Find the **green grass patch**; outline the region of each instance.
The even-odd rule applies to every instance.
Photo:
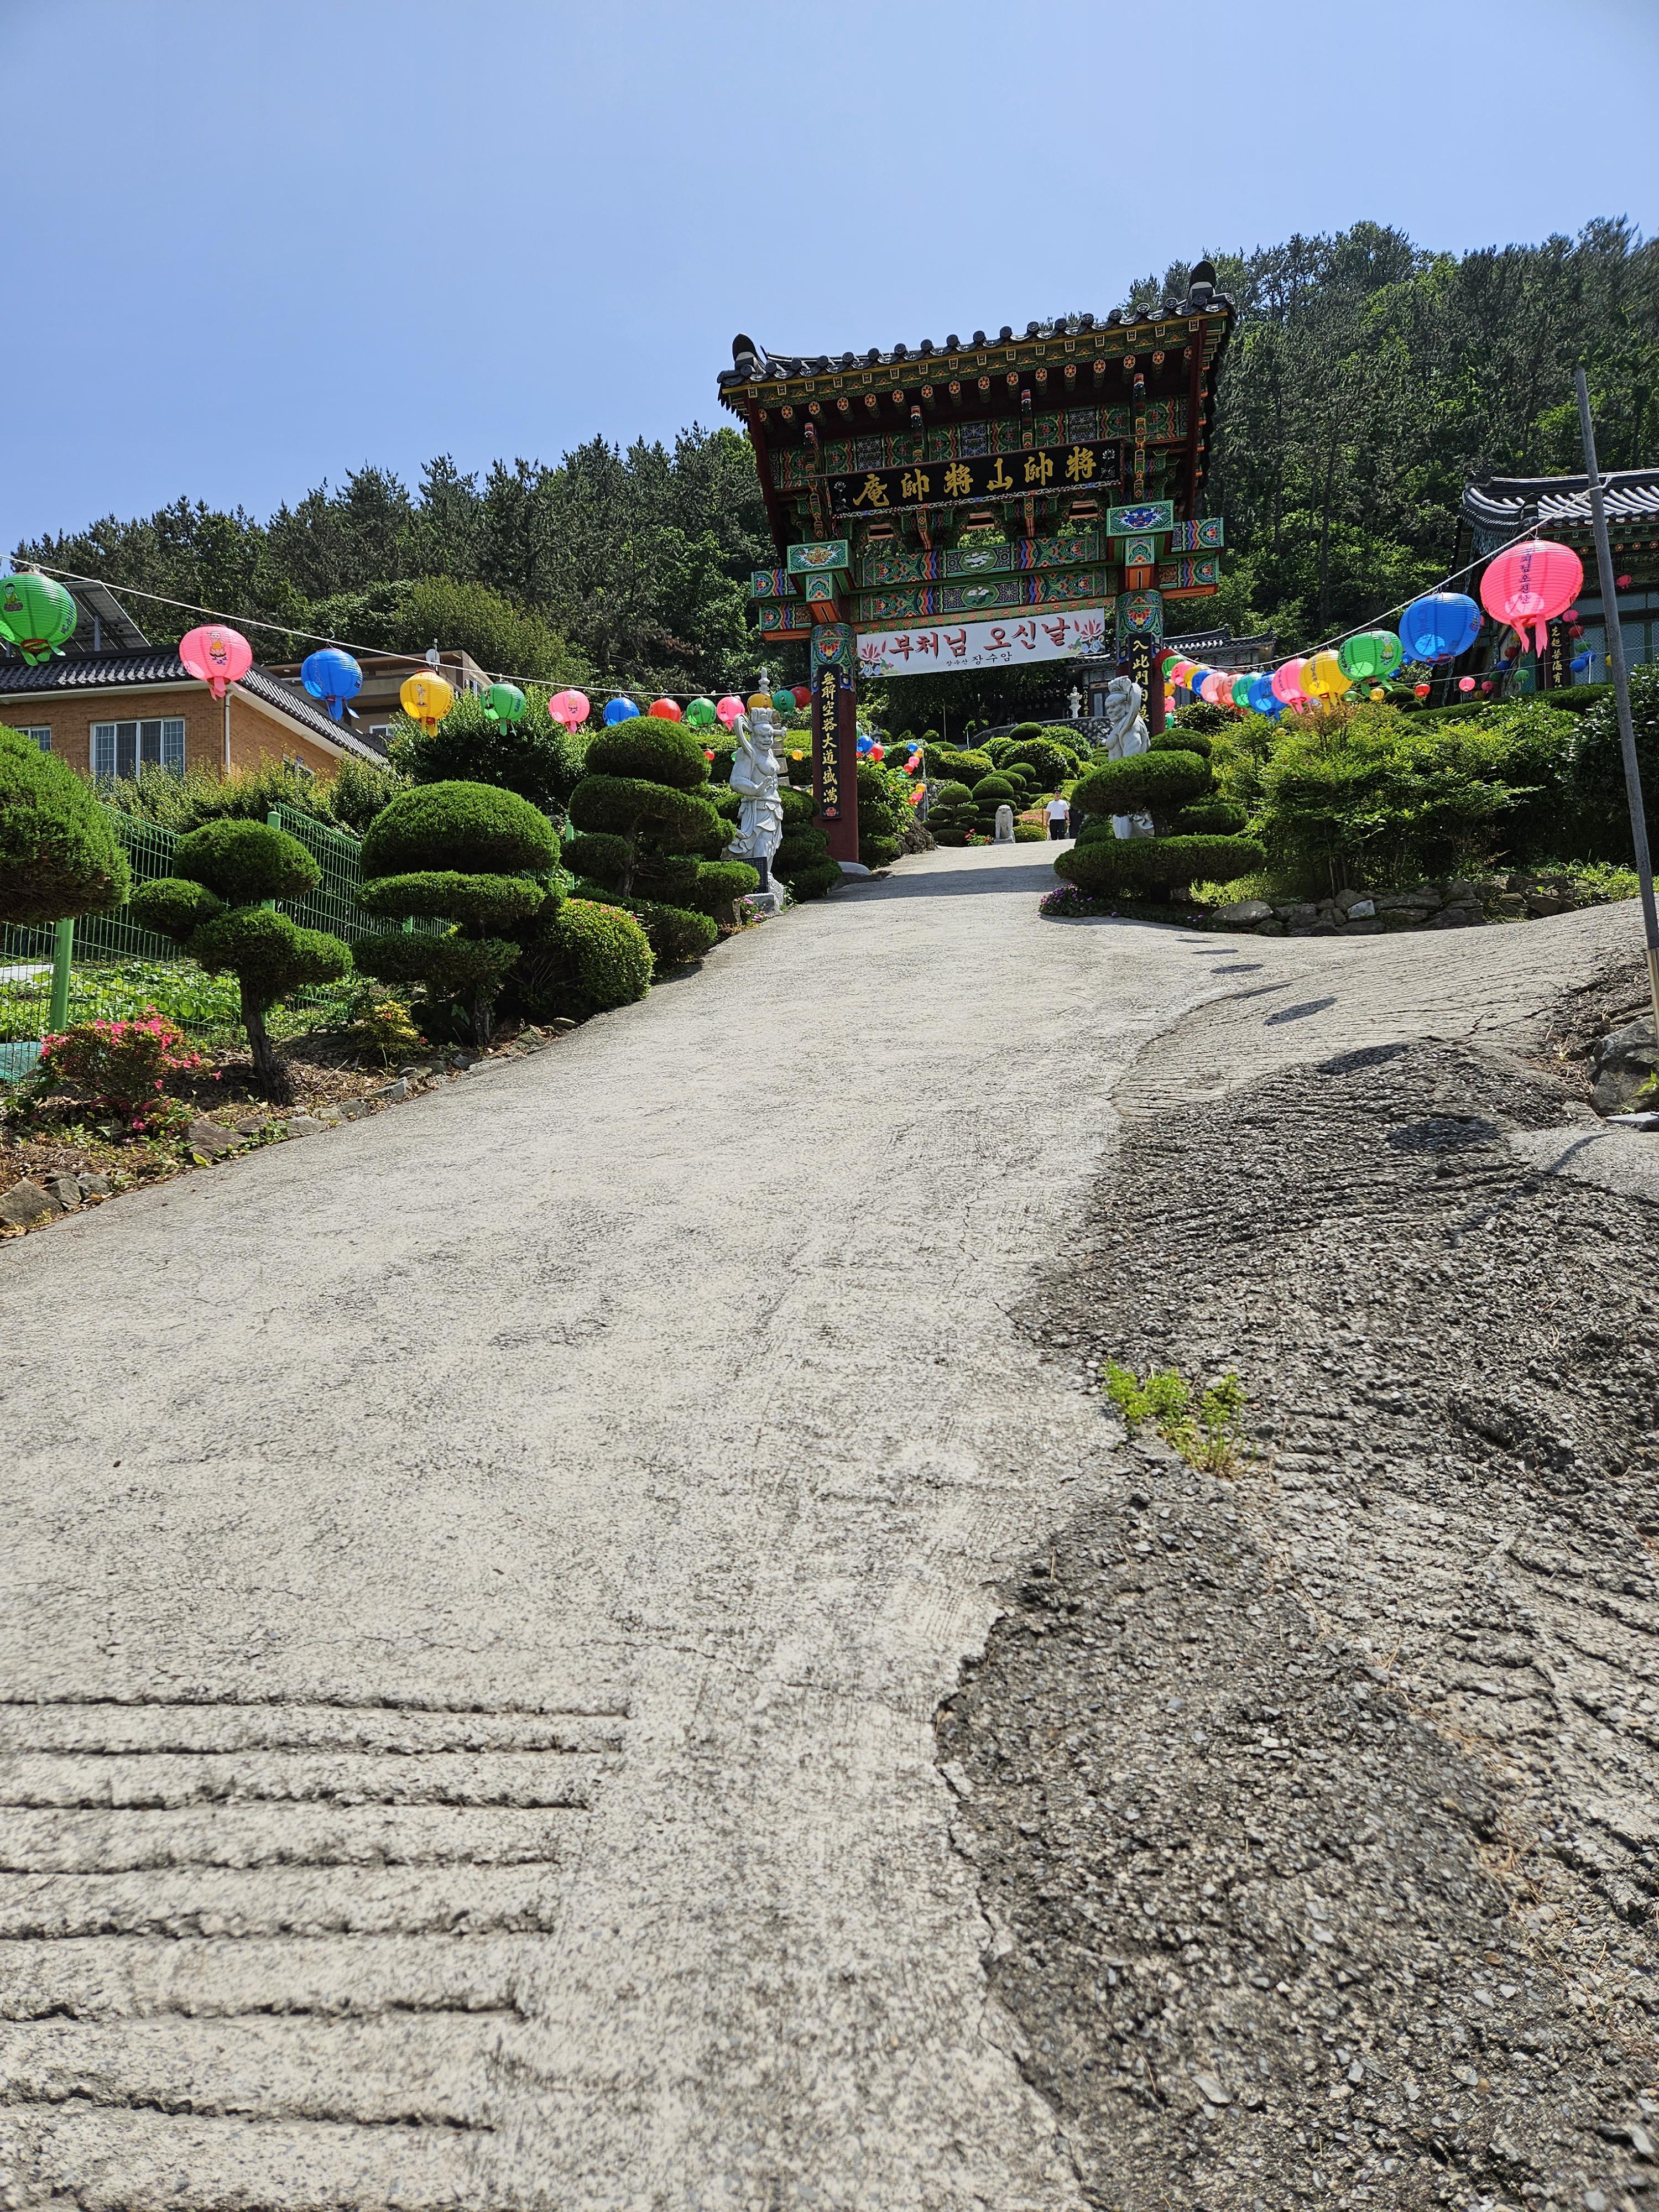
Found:
[[[1162,1438],[1194,1467],[1217,1475],[1229,1475],[1237,1471],[1241,1455],[1243,1415],[1247,1396],[1237,1376],[1229,1372],[1210,1385],[1199,1388],[1188,1383],[1176,1369],[1149,1372],[1143,1383],[1132,1370],[1108,1360],[1102,1371],[1108,1397],[1121,1413],[1132,1433],[1150,1422]]]

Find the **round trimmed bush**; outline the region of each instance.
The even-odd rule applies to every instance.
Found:
[[[570,818],[579,830],[613,836],[633,843],[648,829],[659,839],[683,847],[712,837],[725,838],[726,828],[710,800],[690,791],[653,781],[595,774],[585,777],[571,796]]]
[[[270,899],[301,897],[320,881],[321,867],[299,841],[280,829],[254,819],[224,817],[207,823],[180,838],[173,855],[174,875],[203,884],[230,905],[238,906]]]
[[[573,896],[537,924],[526,940],[510,986],[514,1005],[530,1019],[540,1022],[564,1014],[580,1019],[633,1002],[647,995],[655,966],[650,943],[638,919],[625,908]]]
[[[927,761],[928,773],[973,787],[983,777],[994,772],[995,765],[988,751],[970,750],[956,750],[941,746],[929,748]]]
[[[589,776],[634,779],[691,792],[708,781],[708,765],[701,738],[684,725],[647,715],[611,724],[592,739],[587,750],[586,768]]]
[[[1067,776],[1076,773],[1076,760],[1070,749],[1054,741],[1050,734],[1045,733],[1012,743],[1003,753],[1000,763],[1006,772],[1010,766],[1030,769],[1035,790],[1053,791]]]
[[[537,914],[548,895],[544,884],[531,876],[469,875],[450,871],[423,871],[365,881],[359,892],[359,902],[367,911],[403,918],[451,918],[473,929],[508,927]]]
[[[364,836],[361,857],[364,878],[381,878],[441,871],[498,875],[540,871],[555,866],[560,855],[557,835],[548,817],[517,793],[488,785],[451,781],[418,785],[400,793],[376,817]]]
[[[156,878],[134,887],[130,899],[131,911],[142,927],[183,941],[198,927],[222,910],[223,902],[205,884],[178,878]]]
[[[609,888],[622,880],[632,855],[629,842],[625,836],[601,832],[583,832],[574,838],[563,847],[562,860],[578,878],[586,878]]]
[[[1213,738],[1207,730],[1175,723],[1149,738],[1149,748],[1153,750],[1188,751],[1208,759],[1213,750]]]
[[[76,772],[13,729],[0,727],[0,921],[33,925],[113,908],[125,899],[131,884],[128,864],[107,811]]]
[[[336,981],[353,965],[347,946],[330,933],[301,927],[280,911],[246,906],[217,914],[194,928],[189,940],[190,955],[210,972],[234,971],[243,988],[269,1004],[298,988]]]
[[[759,890],[759,872],[745,861],[735,860],[698,862],[689,896],[693,907],[699,915],[732,919],[732,911],[738,899]]]
[[[1246,808],[1236,802],[1217,795],[1202,797],[1182,808],[1175,817],[1174,829],[1176,834],[1214,834],[1230,836],[1243,832],[1248,818]]]
[[[1100,763],[1079,780],[1073,795],[1073,806],[1080,805],[1091,815],[1132,815],[1142,811],[1169,812],[1209,790],[1212,780],[1206,761],[1194,753],[1165,749]]]
[[[644,931],[659,972],[685,964],[702,957],[718,942],[719,927],[711,915],[684,907],[644,900],[630,901],[629,908]]]

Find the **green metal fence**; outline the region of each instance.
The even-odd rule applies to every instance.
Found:
[[[153,1005],[199,1043],[228,1048],[240,1041],[237,988],[229,977],[210,975],[183,955],[175,941],[140,927],[125,905],[106,915],[82,916],[70,924],[0,925],[0,1083],[20,1079],[33,1064],[42,1036],[70,1023],[134,1018]],[[305,898],[278,902],[297,921],[348,939],[399,927],[362,910],[356,896],[362,879],[358,839],[289,807],[277,807],[266,818],[299,840],[319,862],[322,879]],[[170,874],[180,833],[111,809],[109,818],[125,850],[135,884]],[[343,1006],[354,987],[349,982],[296,994],[294,1004],[304,1027]]]

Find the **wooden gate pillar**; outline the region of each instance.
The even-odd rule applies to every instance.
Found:
[[[853,631],[843,625],[820,625],[812,634],[812,721],[815,799],[818,823],[827,835],[830,857],[839,862],[859,862],[857,791],[856,698],[853,670]]]

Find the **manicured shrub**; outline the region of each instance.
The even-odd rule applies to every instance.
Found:
[[[657,717],[640,716],[613,725],[595,737],[588,750],[587,773],[571,794],[569,812],[579,833],[571,854],[596,899],[610,898],[636,913],[650,939],[658,972],[701,957],[719,938],[714,915],[734,918],[733,898],[758,887],[758,874],[746,864],[720,859],[733,829],[732,793],[710,787],[705,748],[697,732]]]
[[[815,823],[815,805],[810,791],[792,789],[780,793],[783,809],[783,836],[772,863],[772,873],[787,884],[795,899],[804,900],[823,896],[843,880],[838,863],[830,856],[827,834]]]
[[[988,751],[969,750],[960,750],[939,746],[929,749],[927,764],[930,776],[959,782],[973,787],[981,777],[994,773],[995,765]]]
[[[130,881],[127,860],[106,813],[88,786],[72,770],[15,730],[0,726],[0,921],[33,925],[111,909],[125,900]]]
[[[205,970],[234,975],[239,986],[241,1023],[248,1039],[257,1087],[266,1099],[280,1103],[292,1097],[291,1085],[276,1055],[266,1026],[270,1009],[299,989],[337,981],[349,970],[352,957],[344,942],[327,933],[301,927],[263,901],[300,896],[317,884],[321,870],[305,848],[284,831],[252,820],[228,818],[210,823],[181,838],[173,855],[176,876],[139,885],[131,895],[131,911],[142,925],[177,939]]]
[[[397,767],[351,757],[343,759],[331,776],[301,774],[291,763],[266,760],[228,775],[199,763],[180,775],[157,765],[143,766],[134,777],[118,778],[100,787],[100,797],[117,811],[182,833],[224,817],[237,817],[264,823],[276,805],[360,835],[380,811],[409,781]]]
[[[1188,737],[1196,733],[1212,734],[1228,727],[1233,718],[1229,710],[1205,701],[1194,701],[1176,709],[1170,718],[1170,725]]]
[[[1149,738],[1149,749],[1152,750],[1184,751],[1196,754],[1206,759],[1212,757],[1215,741],[1213,734],[1206,730],[1183,725],[1166,726],[1165,730]]]
[[[1200,755],[1171,750],[1161,750],[1098,763],[1079,779],[1073,794],[1073,805],[1080,805],[1091,817],[1151,812],[1157,825],[1160,815],[1171,816],[1177,808],[1208,792],[1212,778],[1206,761]]]
[[[873,867],[889,866],[902,851],[914,823],[908,797],[913,782],[899,770],[866,759],[858,763],[857,776],[860,857],[864,865]]]
[[[1228,880],[1262,867],[1266,855],[1261,844],[1249,837],[1187,836],[1120,839],[1109,834],[1087,835],[1054,860],[1055,872],[1091,896],[1163,895],[1194,881]]]
[[[401,919],[447,919],[456,926],[446,935],[388,934],[360,939],[353,948],[360,968],[386,981],[421,983],[434,1006],[453,1001],[463,1010],[474,1043],[487,1044],[503,978],[520,954],[518,942],[502,933],[528,923],[562,895],[558,837],[548,818],[521,796],[495,786],[447,781],[413,787],[379,815],[363,842],[362,902],[368,910]]]
[[[580,1020],[645,997],[653,974],[653,955],[647,935],[636,915],[615,904],[595,902],[574,895],[561,901],[526,933],[520,958],[507,981],[514,1010],[530,1021],[544,1022],[563,1015]]]
[[[979,829],[979,817],[973,791],[966,783],[946,780],[932,787],[926,826],[939,844],[954,847],[965,845],[968,835]]]
[[[1203,797],[1181,808],[1175,817],[1173,827],[1176,834],[1202,834],[1236,835],[1244,831],[1248,818],[1246,808],[1230,799],[1217,795]]]

